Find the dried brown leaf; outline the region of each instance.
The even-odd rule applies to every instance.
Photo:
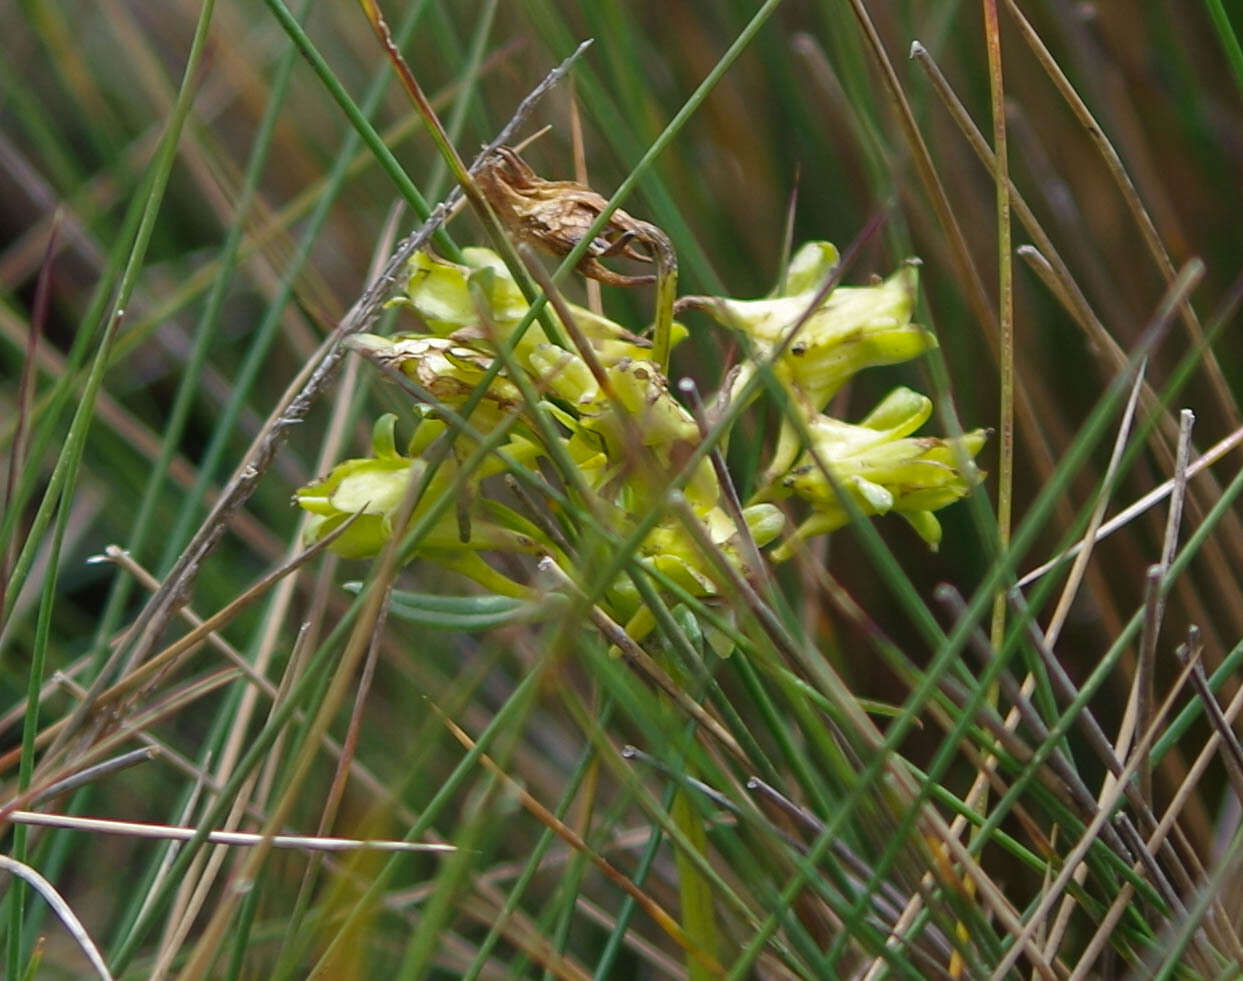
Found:
[[[504,226],[516,239],[558,256],[565,256],[576,247],[608,204],[605,198],[576,181],[550,181],[539,177],[511,147],[499,146],[474,175],[478,186]],[[585,276],[613,286],[636,286],[656,281],[653,275],[632,276],[617,273],[605,267],[599,260],[619,256],[650,264],[673,252],[667,236],[660,229],[617,208],[576,267]]]

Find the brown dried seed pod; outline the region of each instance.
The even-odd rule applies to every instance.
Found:
[[[578,244],[607,205],[605,198],[576,181],[548,181],[538,176],[512,148],[501,146],[485,161],[475,175],[477,185],[505,227],[519,240],[558,256],[565,256]],[[654,275],[632,276],[617,273],[601,265],[600,259],[618,256],[649,263],[673,252],[668,238],[659,228],[618,209],[612,213],[607,224],[595,238],[577,267],[581,273],[608,285],[632,286],[655,282]]]

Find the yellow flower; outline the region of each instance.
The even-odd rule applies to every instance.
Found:
[[[639,564],[659,572],[696,597],[711,601],[720,595],[717,580],[719,573],[712,559],[705,555],[677,516],[667,515],[644,539],[636,555]],[[721,506],[698,508],[691,504],[696,517],[703,523],[717,553],[738,569],[744,568],[737,526]],[[610,592],[610,600],[627,617],[626,630],[633,640],[641,640],[655,625],[654,615],[630,579],[624,576],[617,580]],[[750,535],[758,547],[764,547],[778,537],[785,527],[785,517],[778,507],[769,503],[758,503],[742,509],[742,516]],[[723,654],[730,649],[727,645],[717,652]]]
[[[801,247],[793,257],[784,283],[769,298],[750,300],[719,298],[695,303],[724,325],[746,334],[756,351],[733,384],[735,388],[758,369],[758,361],[769,358],[784,342],[786,346],[772,368],[792,399],[792,411],[800,411],[808,418],[821,411],[849,378],[867,367],[905,362],[936,346],[932,333],[911,322],[918,282],[918,267],[909,263],[879,284],[860,287],[837,286],[807,315],[820,288],[840,260],[836,248],[828,242],[812,242]],[[787,421],[782,426],[769,475],[782,474],[792,463],[800,446],[796,428]]]
[[[397,513],[412,482],[424,479],[428,461],[408,454],[420,453],[445,426],[436,420],[424,420],[416,431],[407,455],[397,451],[395,443],[396,417],[388,413],[377,421],[373,433],[373,456],[341,462],[327,475],[297,490],[294,501],[312,516],[303,537],[308,544],[320,540],[354,517],[348,529],[329,546],[335,552],[351,559],[376,555],[400,531],[396,526]],[[480,550],[535,553],[549,547],[536,527],[506,507],[479,495],[480,480],[506,470],[509,464],[494,454],[466,479],[466,488],[455,493],[460,506],[438,517],[421,540],[416,554],[432,557],[478,578]],[[459,472],[458,458],[451,455],[443,461],[414,509],[409,525],[417,524],[437,501],[454,492],[454,485]],[[536,454],[534,445],[516,436],[506,446],[509,459],[521,464],[530,463]]]
[[[462,249],[464,264],[458,265],[419,251],[410,260],[406,294],[391,303],[412,308],[434,333],[441,336],[455,335],[458,340],[473,341],[483,337],[479,314],[471,289],[473,285],[487,302],[487,318],[500,334],[494,341],[502,342],[527,313],[528,304],[500,257],[489,249],[470,247]],[[651,344],[610,319],[575,304],[567,304],[570,313],[602,363],[611,364],[627,358],[640,359],[647,357]],[[517,349],[518,360],[525,365],[531,352],[550,341],[536,322],[527,330]],[[674,323],[671,343],[676,344],[687,335],[685,326]]]
[[[940,524],[932,513],[964,496],[984,478],[971,461],[988,439],[984,429],[965,433],[961,441],[911,436],[931,415],[932,401],[908,389],[900,388],[891,393],[860,424],[850,424],[822,415],[811,421],[811,446],[780,482],[778,493],[790,493],[810,503],[814,512],[773,556],[778,560],[789,556],[795,542],[840,528],[850,520],[838,492],[845,493],[866,515],[896,513],[905,518],[927,543],[936,549],[941,537]]]
[[[664,496],[668,481],[699,442],[699,428],[691,414],[669,393],[667,379],[654,362],[625,359],[603,368],[605,389],[576,354],[545,344],[531,354],[531,368],[553,393],[570,405],[573,415],[561,419],[572,431],[571,450],[595,475],[593,486],[600,490],[617,474],[625,474],[627,479],[618,489],[624,498],[623,506],[635,513]],[[717,502],[720,491],[710,460],[702,460],[684,491],[693,506],[706,507]]]

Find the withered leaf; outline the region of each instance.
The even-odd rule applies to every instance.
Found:
[[[568,254],[582,239],[607,204],[605,198],[576,181],[550,181],[539,177],[511,147],[498,147],[475,174],[477,184],[502,223],[518,239],[560,257]],[[655,275],[629,276],[609,270],[598,260],[619,256],[642,262],[676,263],[668,237],[658,228],[617,208],[577,265],[580,272],[607,285],[632,286],[654,282]]]

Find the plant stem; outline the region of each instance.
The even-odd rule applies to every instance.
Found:
[[[686,934],[697,948],[715,953],[717,938],[711,887],[686,852],[680,848],[675,851],[681,907],[682,924]],[[685,790],[679,790],[675,795],[670,812],[675,824],[701,855],[706,853],[708,844],[705,828]],[[705,981],[716,975],[689,949],[686,953],[686,966],[690,981]]]

